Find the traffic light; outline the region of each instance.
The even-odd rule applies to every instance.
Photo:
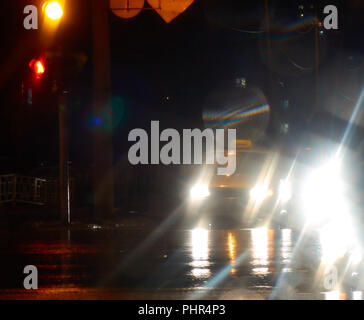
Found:
[[[34,59],[30,61],[29,66],[29,67],[31,70],[36,79],[40,79],[44,74],[46,70],[45,65],[45,64],[42,60],[38,59]]]
[[[45,13],[46,17],[50,19],[51,20],[56,21],[61,19],[63,15],[63,1],[46,1],[43,5],[43,12]]]

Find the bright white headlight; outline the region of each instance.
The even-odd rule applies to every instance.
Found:
[[[251,189],[250,194],[251,199],[255,201],[262,201],[269,197],[273,195],[273,191],[267,187],[263,185],[258,185]]]
[[[339,168],[333,163],[314,171],[308,178],[303,191],[305,214],[312,221],[319,221],[323,219],[338,217],[346,212],[346,204],[343,193],[342,183],[339,172]]]
[[[208,197],[210,194],[208,186],[205,184],[197,184],[193,186],[190,191],[190,195],[191,199],[196,200],[200,200]]]

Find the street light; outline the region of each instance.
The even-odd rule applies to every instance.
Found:
[[[60,3],[59,1],[46,1],[43,6],[43,10],[48,18],[55,21],[61,19],[63,15],[63,7]]]

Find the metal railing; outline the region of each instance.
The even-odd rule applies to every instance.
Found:
[[[25,203],[37,205],[46,205],[57,204],[59,200],[58,191],[58,180],[49,180],[32,177],[22,176],[13,174],[11,175],[0,175],[0,204],[9,203]]]

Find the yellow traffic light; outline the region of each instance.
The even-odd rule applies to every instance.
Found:
[[[62,18],[63,14],[63,10],[62,6],[59,1],[46,1],[43,6],[43,10],[48,18],[52,20],[58,20]]]

